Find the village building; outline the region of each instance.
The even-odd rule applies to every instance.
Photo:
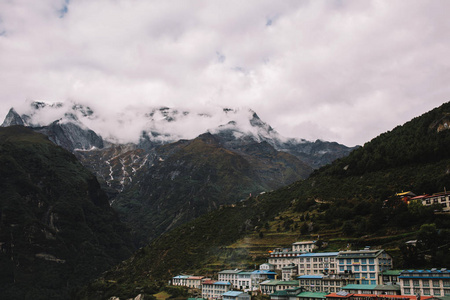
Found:
[[[270,299],[273,300],[297,300],[297,295],[304,291],[301,289],[303,288],[301,288],[297,287],[293,288],[277,291],[271,294],[270,295]]]
[[[424,195],[411,198],[410,201],[416,200],[421,202],[423,206],[440,205],[442,206],[442,210],[446,212],[450,212],[450,193],[445,192],[437,193],[436,193],[432,195]]]
[[[179,275],[172,278],[172,285],[177,286],[187,286],[187,278],[191,277],[191,275]]]
[[[295,252],[304,252],[302,253],[308,252],[312,252],[316,249],[319,248],[315,245],[316,241],[302,241],[300,242],[296,242],[292,244],[292,251]]]
[[[274,271],[275,269],[275,265],[268,263],[264,263],[259,266],[260,271],[261,270],[266,271]]]
[[[321,253],[308,253],[299,255],[298,260],[298,275],[307,275],[330,274],[335,274],[337,271],[337,261],[336,259],[339,253],[340,252],[325,252]]]
[[[380,273],[379,282],[380,284],[387,285],[398,285],[400,284],[399,279],[399,277],[401,273],[403,270],[385,270]]]
[[[191,276],[186,279],[186,284],[185,286],[189,287],[187,288],[192,288],[201,289],[201,285],[202,283],[206,278],[203,276]]]
[[[299,282],[301,287],[306,291],[313,292],[322,292],[331,293],[340,291],[342,287],[348,284],[355,283],[354,275],[350,274],[328,274],[326,275],[303,275],[298,277]]]
[[[450,271],[446,269],[433,269],[429,270],[406,270],[402,271],[399,277],[401,290],[401,294],[406,295],[418,295],[440,297],[450,296]]]
[[[278,248],[271,251],[269,253],[268,263],[273,265],[275,266],[275,270],[280,270],[284,267],[293,264],[298,265],[299,260],[299,256],[304,253],[302,252],[295,251],[295,253],[288,248],[281,249],[283,248]]]
[[[297,265],[293,264],[292,264],[282,268],[282,280],[287,281],[295,279],[298,273],[298,269]]]
[[[357,284],[368,284],[375,285],[379,284],[379,276],[381,272],[392,268],[392,257],[383,250],[371,250],[367,248],[363,250],[357,250],[341,251],[337,256],[338,273],[343,273],[354,274]]]
[[[211,281],[203,281],[202,286],[202,296],[203,298],[212,299],[222,299],[222,295],[230,290],[231,290],[231,285],[229,282],[225,281],[215,281],[209,280]]]
[[[234,270],[224,270],[219,272],[218,275],[218,280],[221,281],[227,281],[231,283],[233,287],[237,287],[236,288],[239,286],[238,282],[239,284],[238,274],[243,271],[242,270],[236,269]]]
[[[300,283],[296,280],[287,281],[275,280],[266,280],[268,281],[261,282],[260,285],[260,289],[262,294],[264,294],[269,295],[277,291],[279,291],[298,287]]]

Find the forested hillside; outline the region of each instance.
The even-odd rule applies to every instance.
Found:
[[[14,126],[0,129],[0,274],[0,299],[67,299],[71,291],[99,275],[104,271],[131,255],[133,249],[129,233],[109,205],[107,197],[100,187],[95,176],[84,168],[71,153],[55,145],[44,136],[21,126]]]
[[[136,292],[132,289],[138,284],[144,293],[150,293],[163,286],[170,277],[180,272],[209,274],[228,267],[249,267],[264,261],[266,252],[273,247],[286,246],[297,240],[318,238],[329,243],[325,251],[362,247],[367,245],[385,248],[395,257],[395,268],[412,268],[443,267],[450,264],[448,254],[450,250],[450,216],[440,212],[440,207],[434,206],[424,207],[419,203],[405,204],[393,195],[404,190],[413,190],[416,194],[440,192],[450,185],[450,147],[450,132],[447,125],[447,117],[450,112],[450,103],[446,104],[372,140],[346,157],[316,171],[306,180],[297,182],[279,190],[250,198],[232,207],[225,207],[165,234],[135,254],[132,258],[110,271],[82,292],[86,298],[96,292],[106,296],[114,294],[131,296]],[[417,247],[405,247],[405,241],[417,238]]]

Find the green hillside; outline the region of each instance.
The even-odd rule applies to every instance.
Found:
[[[0,281],[0,299],[61,299],[68,298],[71,291],[99,275],[105,270],[131,255],[132,248],[129,233],[109,206],[108,199],[101,189],[94,175],[86,170],[69,152],[53,144],[43,135],[23,127],[15,126],[0,129]]]
[[[419,203],[405,204],[393,195],[404,190],[411,190],[418,194],[439,192],[450,186],[450,143],[447,117],[450,113],[450,103],[446,104],[380,136],[356,150],[346,157],[316,171],[306,180],[300,181],[281,189],[250,198],[233,206],[224,207],[167,233],[136,253],[131,259],[113,269],[81,292],[87,299],[92,294],[101,295],[132,296],[136,294],[136,285],[145,293],[151,293],[167,283],[169,278],[181,272],[211,275],[218,270],[231,267],[251,268],[265,260],[267,251],[280,246],[288,246],[294,241],[317,238],[329,244],[320,250],[326,251],[353,248],[357,249],[365,246],[382,247],[394,256],[396,268],[413,268],[444,267],[450,264],[448,254],[450,250],[450,215],[439,212],[439,207],[424,207]],[[417,247],[405,247],[405,241],[418,239]]]

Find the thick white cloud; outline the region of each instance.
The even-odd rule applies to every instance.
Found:
[[[0,1],[0,119],[13,106],[19,109],[26,104],[25,100],[65,101],[70,100],[87,104],[110,115],[130,105],[185,107],[203,107],[207,105],[226,107],[250,107],[284,136],[314,139],[334,140],[349,145],[361,144],[386,131],[449,100],[450,62],[450,21],[446,14],[450,7],[447,0],[344,1],[221,1],[71,0]]]

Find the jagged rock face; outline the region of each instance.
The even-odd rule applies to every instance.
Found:
[[[103,148],[104,144],[103,139],[97,135],[94,131],[82,128],[76,124],[72,123],[66,123],[60,124],[57,120],[48,126],[34,128],[35,131],[42,133],[48,136],[51,141],[60,146],[72,152],[79,149],[82,150],[88,150],[94,148]]]
[[[15,108],[11,108],[6,116],[4,121],[1,126],[2,127],[6,127],[16,125],[24,125],[24,123],[22,119],[18,113],[13,109]]]

